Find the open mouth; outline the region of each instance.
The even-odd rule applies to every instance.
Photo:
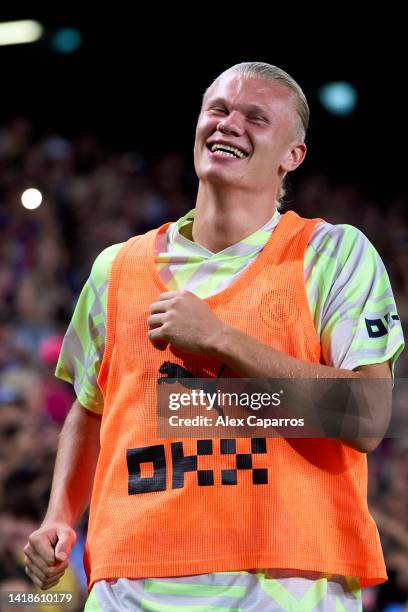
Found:
[[[237,147],[232,146],[221,143],[215,143],[207,145],[207,148],[214,154],[221,157],[229,157],[238,159],[242,159],[248,157],[248,153]]]

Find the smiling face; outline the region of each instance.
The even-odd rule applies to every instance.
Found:
[[[195,170],[200,181],[234,186],[238,188],[258,192],[272,191],[276,195],[280,183],[285,173],[295,169],[303,160],[306,148],[297,135],[298,119],[294,104],[292,92],[277,82],[261,78],[248,76],[233,72],[221,75],[211,86],[205,96],[197,125],[194,152]]]

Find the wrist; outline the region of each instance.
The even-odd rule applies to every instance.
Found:
[[[222,360],[230,353],[231,347],[234,343],[234,335],[239,332],[232,327],[226,324],[224,324],[216,330],[216,332],[209,336],[206,342],[206,354],[217,359]]]
[[[52,524],[61,523],[66,524],[72,527],[74,523],[74,518],[71,513],[66,511],[56,510],[48,510],[42,522],[41,526],[45,527]]]

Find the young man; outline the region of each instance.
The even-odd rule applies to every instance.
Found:
[[[27,574],[44,589],[56,584],[67,566],[67,557],[76,537],[72,528],[91,500],[86,562],[91,591],[85,610],[334,610],[360,610],[361,587],[385,581],[386,575],[377,529],[366,507],[367,452],[379,444],[389,418],[389,405],[375,412],[380,434],[374,437],[301,440],[260,438],[228,440],[164,439],[156,438],[156,384],[164,371],[186,371],[198,378],[234,375],[255,378],[387,378],[404,342],[385,268],[369,241],[355,228],[300,218],[290,211],[281,216],[277,209],[285,176],[301,164],[306,154],[305,136],[309,111],[303,92],[294,80],[281,69],[262,63],[243,63],[222,73],[206,92],[197,125],[194,158],[199,185],[195,209],[178,221],[105,250],[97,259],[80,298],[61,353],[57,375],[73,383],[78,395],[62,431],[48,512],[40,529],[33,533],[25,549]],[[370,320],[387,316],[389,324],[385,334],[370,334]]]

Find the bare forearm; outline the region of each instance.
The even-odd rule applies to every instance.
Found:
[[[355,371],[331,367],[318,363],[304,361],[290,356],[258,341],[254,338],[232,327],[225,327],[223,331],[213,338],[207,351],[245,378],[288,378],[299,379],[348,378],[352,379],[360,378],[361,374]]]
[[[262,386],[270,379],[290,379],[300,381],[295,385],[291,385],[290,406],[294,416],[303,417],[314,437],[334,437],[364,453],[376,447],[387,429],[391,412],[390,371],[388,362],[361,366],[356,372],[297,359],[260,342],[236,328],[231,327],[218,318],[204,301],[188,291],[162,292],[159,300],[151,305],[148,320],[148,336],[154,347],[162,351],[170,344],[189,353],[212,356],[228,366],[243,378],[263,379]],[[366,384],[366,380],[376,378],[387,384]],[[330,384],[330,379],[345,379],[347,384]],[[326,379],[326,385],[322,390],[322,384]]]
[[[300,360],[279,351],[234,328],[226,326],[213,337],[208,345],[207,352],[221,361],[245,378],[261,379],[265,382],[271,379],[292,379],[298,381],[296,385],[291,385],[286,399],[293,411],[293,416],[303,417],[310,428],[316,432],[316,437],[325,436],[338,438],[346,445],[363,452],[374,449],[380,442],[388,426],[391,412],[391,385],[389,368],[387,363],[374,366],[362,367],[360,371],[353,371]],[[329,379],[350,379],[350,385],[330,384]]]
[[[62,428],[54,472],[52,487],[48,509],[43,523],[56,522],[65,522],[73,527],[89,505],[96,466],[99,454],[99,448],[100,417],[82,407],[79,402],[75,402]]]

